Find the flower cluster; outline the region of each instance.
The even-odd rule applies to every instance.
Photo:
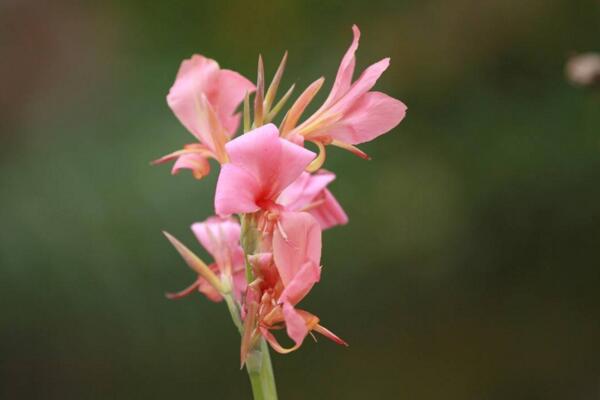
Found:
[[[290,107],[278,126],[273,123],[292,95],[293,86],[276,102],[278,88],[286,65],[287,52],[266,91],[263,64],[259,56],[257,85],[236,72],[220,68],[216,61],[197,55],[183,62],[167,98],[168,104],[182,124],[193,134],[197,141],[159,159],[155,163],[174,161],[172,174],[187,168],[199,180],[210,173],[210,158],[221,165],[217,184],[214,203],[216,215],[191,227],[199,242],[214,259],[213,264],[206,264],[173,236],[164,233],[197,276],[193,284],[181,292],[168,294],[168,298],[179,298],[198,291],[214,302],[225,300],[242,337],[241,352],[242,363],[262,339],[280,354],[298,349],[309,333],[316,332],[340,344],[347,343],[320,324],[319,317],[297,306],[321,278],[321,236],[323,230],[347,223],[348,217],[327,186],[336,178],[333,173],[322,169],[328,145],[348,150],[364,159],[369,157],[355,145],[369,141],[391,130],[404,118],[407,109],[403,103],[383,93],[370,90],[389,65],[388,57],[370,66],[353,81],[360,30],[354,25],[352,43],[343,58],[331,90],[323,104],[310,116],[301,121],[302,115],[322,86],[325,79],[320,78],[307,87]],[[272,332],[284,329],[294,345],[284,348]],[[304,147],[307,141],[315,144],[318,154]],[[242,118],[244,134],[234,138]],[[251,93],[254,97],[252,119],[250,101]],[[243,102],[243,112],[236,111]]]

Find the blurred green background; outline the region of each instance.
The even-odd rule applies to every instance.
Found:
[[[188,226],[211,215],[216,169],[206,181],[197,182],[187,174],[171,177],[168,166],[150,167],[148,162],[193,140],[166,106],[165,97],[182,59],[198,51],[253,79],[258,52],[263,54],[270,77],[285,49],[291,52],[284,83],[305,86],[323,74],[328,79],[320,99],[324,98],[351,38],[351,24],[359,24],[363,34],[358,54],[359,69],[387,55],[393,63],[376,87],[408,104],[408,116],[397,129],[362,148],[374,158],[369,163],[340,150],[329,150],[327,167],[339,175],[332,189],[350,216],[350,225],[325,232],[323,278],[303,304],[352,345],[348,350],[321,339],[288,356],[273,356],[281,399],[599,399],[600,391],[600,91],[573,88],[564,78],[564,63],[572,53],[600,48],[600,3],[596,1],[504,0],[346,1],[115,1],[93,2],[0,1],[0,7],[0,398],[7,399],[251,398],[246,373],[239,370],[239,339],[222,304],[216,305],[197,295],[172,303],[162,293],[184,287],[194,277],[159,231],[167,229],[204,256]]]

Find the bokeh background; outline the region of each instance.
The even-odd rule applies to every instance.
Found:
[[[167,229],[204,256],[187,227],[211,214],[216,173],[199,183],[186,174],[170,177],[168,166],[150,167],[148,162],[192,140],[167,107],[164,99],[181,61],[197,51],[218,60],[222,66],[254,78],[257,54],[262,52],[270,76],[286,48],[291,53],[284,83],[304,86],[324,74],[330,86],[340,60],[351,39],[351,24],[358,23],[363,34],[357,57],[360,69],[387,55],[393,63],[376,87],[406,102],[409,115],[397,129],[362,148],[374,157],[369,163],[340,150],[330,150],[327,167],[339,175],[332,188],[352,219],[350,225],[325,232],[323,279],[303,305],[352,345],[348,350],[323,340],[316,344],[308,340],[299,352],[273,358],[281,399],[600,399],[600,91],[572,87],[564,78],[564,63],[572,53],[600,49],[600,5],[599,1],[504,0],[346,1],[62,1],[2,0],[0,8],[0,397],[6,399],[251,398],[247,376],[238,369],[239,339],[224,309],[197,295],[172,303],[162,293],[184,287],[194,277],[159,231]]]

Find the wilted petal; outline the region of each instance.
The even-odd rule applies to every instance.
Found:
[[[327,132],[329,136],[340,141],[351,144],[358,144],[370,141],[394,128],[402,121],[406,114],[406,106],[400,101],[380,92],[369,92],[360,97],[351,108],[347,111],[342,120],[332,126]]]
[[[267,124],[235,139],[226,145],[226,149],[230,162],[224,165],[221,171],[216,188],[215,203],[217,214],[222,215],[229,215],[233,213],[245,213],[257,211],[263,202],[275,201],[278,195],[299,176],[315,156],[314,153],[288,141],[280,138],[277,128],[272,124]]]
[[[305,264],[309,262],[317,266],[320,264],[321,248],[321,230],[318,223],[310,214],[302,212],[286,212],[282,214],[280,221],[280,229],[275,230],[273,236],[273,254],[275,263],[283,283],[285,287],[291,282]]]

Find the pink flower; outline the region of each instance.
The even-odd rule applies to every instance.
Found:
[[[221,287],[217,289],[211,281],[215,279],[211,276],[207,276],[205,271],[190,266],[199,272],[197,280],[189,287],[180,292],[167,295],[172,299],[181,298],[197,290],[204,294],[211,300],[217,302],[222,300],[220,290],[231,291],[235,299],[239,302],[246,287],[244,256],[240,243],[240,225],[232,219],[224,219],[217,217],[212,217],[201,223],[194,223],[191,228],[197,239],[205,249],[213,258],[214,262],[207,267],[220,282]],[[169,239],[180,252],[189,252],[190,254],[182,254],[186,260],[189,260],[191,252],[168,234]]]
[[[323,144],[332,144],[349,150],[363,157],[367,157],[363,152],[357,149],[354,145],[370,141],[392,129],[402,121],[406,113],[406,107],[402,102],[383,93],[370,90],[389,65],[389,58],[384,59],[368,67],[355,82],[352,82],[355,66],[355,53],[358,47],[360,32],[355,24],[353,30],[353,41],[342,60],[335,79],[331,92],[323,104],[311,117],[295,128],[288,124],[282,131],[282,135],[296,142],[304,139]],[[297,108],[293,106],[294,114],[289,118],[297,121],[297,114],[302,112],[306,104]],[[321,87],[316,81],[316,88]]]
[[[348,218],[341,206],[327,187],[335,178],[335,174],[325,170],[321,170],[313,174],[303,172],[300,177],[284,190],[277,199],[277,203],[282,205],[288,211],[307,211],[318,221],[322,230],[327,229],[336,225],[343,225],[348,222]]]
[[[248,80],[236,72],[220,68],[216,61],[200,55],[194,55],[189,59],[182,62],[175,81],[167,96],[169,106],[183,125],[198,139],[199,143],[185,146],[183,150],[180,150],[163,157],[154,163],[160,163],[177,159],[172,171],[174,175],[184,168],[192,170],[195,177],[199,179],[208,174],[210,168],[207,158],[213,158],[222,163],[227,161],[224,146],[234,134],[239,125],[240,115],[236,110],[246,94],[255,90],[255,86]]]
[[[245,331],[249,332],[242,344],[242,361],[248,347],[246,342],[251,341],[253,336],[259,334],[263,336],[275,350],[281,353],[288,353],[299,348],[310,331],[318,332],[339,344],[347,345],[343,340],[319,324],[319,318],[308,312],[295,307],[320,279],[321,231],[318,223],[310,214],[303,212],[283,212],[280,219],[281,229],[274,230],[272,246],[273,254],[259,254],[251,257],[258,284],[249,286],[246,304],[248,311],[245,321]],[[290,348],[283,348],[270,331],[279,327],[283,322],[288,336],[296,343]]]
[[[218,215],[225,216],[237,213],[251,213],[261,210],[276,210],[281,207],[275,203],[282,191],[296,180],[315,157],[314,153],[289,141],[280,138],[277,128],[272,124],[268,124],[242,135],[226,145],[229,162],[223,165],[217,183],[215,198],[215,210]]]

